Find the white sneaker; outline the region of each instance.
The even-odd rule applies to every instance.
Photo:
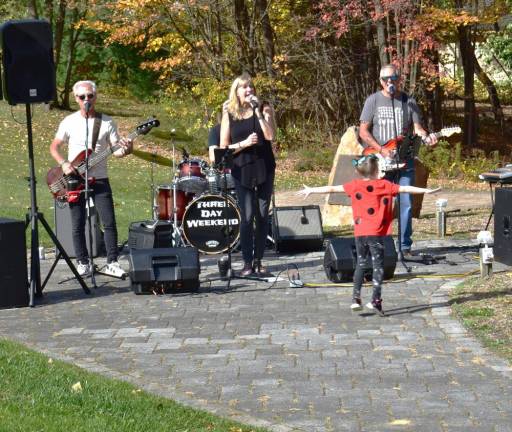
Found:
[[[91,267],[90,263],[78,263],[76,267],[76,269],[79,275],[82,276],[86,276],[90,274],[91,272]]]
[[[357,312],[355,311],[360,311],[364,308],[362,308],[362,304],[360,299],[353,299],[353,301],[350,307],[352,311]]]
[[[108,275],[120,278],[122,278],[127,275],[127,273],[120,265],[117,261],[113,261],[107,265],[103,272]]]

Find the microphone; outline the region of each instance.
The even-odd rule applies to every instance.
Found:
[[[396,89],[394,85],[395,84],[389,84],[387,87],[387,91],[392,95],[394,94]]]
[[[250,98],[249,102],[251,106],[253,109],[254,110],[258,107],[259,103],[259,102],[256,96],[252,95]]]
[[[85,101],[84,104],[85,112],[88,113],[89,113],[91,107],[91,103],[89,101]]]

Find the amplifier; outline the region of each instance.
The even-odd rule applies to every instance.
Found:
[[[130,249],[164,248],[172,247],[172,223],[169,221],[158,221],[146,221],[134,222],[130,224],[129,230],[128,245]]]
[[[160,294],[184,291],[197,291],[199,288],[199,279],[200,267],[198,249],[191,247],[176,248],[136,249],[130,249],[129,261],[130,267],[129,274],[133,291],[137,294]]]
[[[324,238],[323,234],[321,214],[319,206],[313,205],[301,206],[275,207],[272,214],[272,235],[274,239],[276,250],[280,252],[285,251],[307,251],[318,250],[322,248]]]
[[[336,283],[353,281],[357,257],[354,237],[341,237],[330,240],[327,245],[324,256],[324,268],[327,278],[331,281]],[[394,242],[392,236],[384,236],[384,279],[391,279],[394,275],[398,258]],[[372,268],[368,267],[365,272],[368,278],[371,278]]]
[[[27,256],[25,240],[25,223],[22,221],[4,218],[0,218],[0,308],[7,308],[29,306],[29,294],[27,270]]]
[[[496,261],[506,265],[512,265],[512,188],[504,187],[495,189],[494,222],[494,258]]]
[[[71,215],[68,203],[56,200],[54,202],[54,211],[55,233],[57,238],[70,258],[76,257],[73,241],[72,234]],[[93,257],[97,257],[105,252],[105,247],[103,233],[100,227],[99,216],[94,205],[90,207],[91,214],[92,236],[92,244],[93,242],[92,253]],[[90,251],[89,232],[89,225],[88,220],[86,217],[85,234],[87,251]]]

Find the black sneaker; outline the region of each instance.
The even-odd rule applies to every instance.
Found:
[[[361,299],[357,298],[354,298],[350,307],[351,311],[355,312],[360,311],[363,309]]]
[[[367,303],[366,306],[368,309],[376,311],[379,315],[383,316],[384,314],[382,307],[382,299],[378,299],[374,300],[371,300],[373,301]]]

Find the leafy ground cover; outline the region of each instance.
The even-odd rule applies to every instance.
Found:
[[[29,431],[54,432],[61,431],[88,432],[93,431],[130,432],[135,431],[216,432],[263,432],[262,429],[247,426],[200,411],[185,407],[171,400],[149,394],[126,382],[112,380],[83,370],[60,361],[56,361],[27,349],[18,344],[0,339],[0,431]]]

